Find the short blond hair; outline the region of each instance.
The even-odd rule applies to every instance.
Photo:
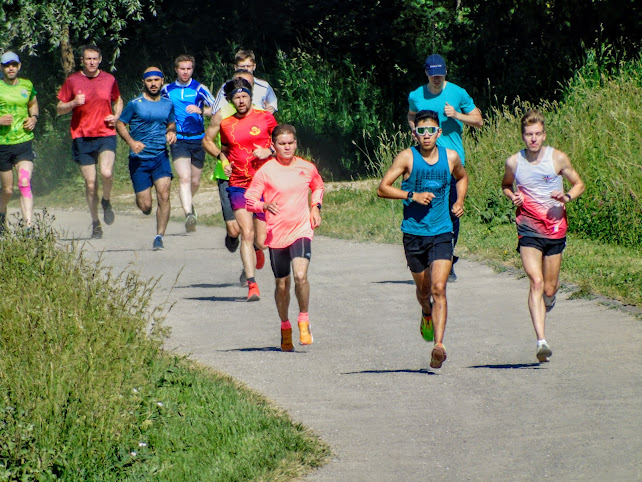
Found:
[[[526,127],[537,124],[537,123],[541,123],[545,132],[545,119],[543,114],[539,110],[535,109],[529,109],[524,115],[521,120],[521,129],[523,134]]]

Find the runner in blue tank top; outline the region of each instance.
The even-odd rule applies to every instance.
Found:
[[[420,322],[420,333],[426,341],[434,341],[430,364],[431,368],[440,368],[446,359],[446,351],[443,344],[447,313],[446,287],[453,260],[453,227],[449,212],[458,218],[463,215],[463,206],[468,184],[467,174],[456,151],[436,146],[441,133],[438,114],[434,111],[424,110],[416,113],[414,133],[419,146],[409,148],[399,153],[382,179],[377,192],[379,197],[404,200],[404,217],[401,226],[406,259],[416,285],[417,298],[422,308],[422,316]],[[449,211],[449,200],[451,177],[456,181],[456,200]],[[392,186],[399,177],[403,177],[401,189]]]
[[[464,166],[466,161],[462,140],[463,125],[479,129],[483,124],[483,120],[480,110],[476,107],[472,98],[465,89],[451,82],[446,80],[446,62],[442,56],[434,54],[428,57],[424,65],[428,83],[411,92],[408,98],[409,105],[408,122],[411,130],[414,130],[416,112],[423,110],[432,110],[438,113],[442,132],[437,142],[438,146],[457,151]],[[454,240],[452,249],[456,248],[459,232],[459,219],[452,214]],[[457,277],[453,266],[458,257],[454,256],[454,261],[448,281],[456,281]],[[450,202],[451,208],[456,199],[454,185],[451,185],[451,195]]]
[[[177,74],[177,80],[173,83],[165,85],[162,90],[162,96],[168,98],[174,103],[177,132],[177,142],[171,146],[172,159],[179,178],[179,197],[186,217],[185,221],[186,233],[195,231],[197,222],[196,215],[192,200],[199,188],[201,175],[205,159],[205,152],[202,146],[202,140],[204,136],[204,129],[203,114],[211,115],[211,108],[215,101],[209,90],[192,78],[195,65],[195,57],[188,55],[179,55],[175,61],[175,70]]]

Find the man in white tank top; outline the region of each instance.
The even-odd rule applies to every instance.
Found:
[[[536,357],[541,362],[546,362],[553,353],[545,338],[545,316],[555,305],[555,296],[559,288],[559,275],[566,238],[567,225],[565,204],[579,197],[585,190],[584,184],[565,153],[544,144],[546,133],[543,115],[537,110],[529,110],[522,118],[522,139],[527,147],[508,158],[505,165],[505,172],[502,184],[503,192],[517,208],[516,221],[519,241],[517,249],[520,254],[525,271],[530,280],[528,304],[537,339]],[[563,181],[564,177],[572,186],[565,194]]]

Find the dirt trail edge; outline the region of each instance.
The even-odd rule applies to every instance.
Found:
[[[547,322],[547,338],[554,352],[550,363],[536,363],[534,335],[526,305],[528,280],[494,272],[486,266],[461,260],[458,265],[459,281],[448,286],[449,312],[445,343],[449,356],[441,370],[429,369],[430,346],[419,337],[419,307],[400,245],[367,244],[319,237],[314,238],[310,271],[311,295],[310,317],[315,343],[287,354],[279,351],[279,322],[273,300],[274,281],[268,264],[256,275],[263,298],[259,302],[245,303],[247,289],[239,287],[240,261],[238,253],[230,254],[223,245],[224,230],[199,226],[196,232],[186,236],[183,224],[171,222],[163,251],[151,251],[155,230],[155,217],[117,213],[115,225],[105,227],[104,239],[88,241],[90,220],[86,211],[54,210],[55,224],[68,239],[79,238],[86,253],[102,254],[103,263],[119,270],[129,267],[148,277],[161,277],[154,297],[174,304],[166,321],[173,331],[166,347],[223,371],[269,397],[296,419],[314,430],[333,447],[335,458],[307,478],[318,481],[507,480],[639,480],[642,476],[642,324],[630,315],[587,300],[568,300],[563,292]],[[296,303],[293,295],[290,316],[296,322]]]

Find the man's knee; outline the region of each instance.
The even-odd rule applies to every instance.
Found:
[[[244,241],[246,242],[250,242],[254,243],[254,238],[255,232],[253,227],[248,227],[240,226],[241,235]]]
[[[277,292],[277,294],[281,294],[289,292],[290,285],[289,280],[290,280],[289,276],[281,278],[276,278],[275,281],[275,288]]]
[[[557,292],[559,288],[560,287],[556,284],[557,285],[545,286],[544,288],[544,292],[543,290],[544,295],[550,297],[554,296]]]
[[[12,196],[13,192],[13,183],[8,183],[2,185],[0,192],[3,196]]]
[[[307,270],[303,269],[298,269],[300,270],[293,269],[293,275],[295,283],[295,285],[299,286],[304,285],[308,283],[307,276]]]
[[[85,185],[86,191],[90,194],[95,194],[97,189],[97,181],[94,179],[85,179]]]
[[[29,171],[25,169],[19,169],[19,188],[22,196],[26,198],[32,198],[31,181],[31,175]]]
[[[440,282],[434,282],[431,287],[431,293],[433,298],[438,298],[445,297],[446,295],[446,282],[438,281]]]
[[[544,290],[544,282],[542,277],[540,276],[531,276],[530,279],[530,287],[531,291],[539,292]]]
[[[147,200],[137,200],[137,204],[140,210],[146,215],[150,215],[152,211],[151,201]]]

